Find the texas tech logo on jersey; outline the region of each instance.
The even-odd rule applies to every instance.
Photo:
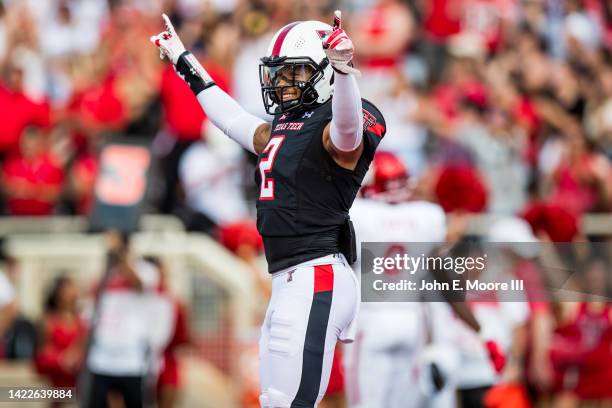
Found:
[[[376,117],[369,112],[365,109],[362,109],[363,115],[363,132],[369,131],[375,134],[380,137],[382,137],[385,129],[383,125],[377,122]]]
[[[273,131],[275,132],[280,131],[288,130],[297,131],[301,130],[304,124],[303,122],[288,122],[284,123],[277,123]]]

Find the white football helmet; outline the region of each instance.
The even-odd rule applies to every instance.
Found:
[[[260,70],[260,80],[264,105],[267,112],[274,115],[286,112],[304,109],[327,102],[333,94],[333,69],[323,49],[322,39],[333,30],[330,25],[317,21],[307,21],[288,24],[277,32],[270,43],[266,56],[261,59]],[[295,92],[296,88],[302,91],[298,96]],[[297,96],[289,100],[285,98],[293,95]]]

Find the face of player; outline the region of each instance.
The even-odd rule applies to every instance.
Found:
[[[275,70],[274,68],[270,68],[270,78],[273,85],[280,88],[276,91],[278,99],[286,102],[299,99],[301,96],[302,90],[295,86],[296,82],[307,82],[312,76],[314,72],[313,68],[307,65],[297,64],[280,67]]]

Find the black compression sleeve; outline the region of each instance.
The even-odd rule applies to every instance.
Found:
[[[195,58],[189,51],[186,51],[180,55],[175,66],[176,71],[188,84],[194,94],[197,95],[204,90],[212,86],[216,85],[215,83],[205,70],[200,65]]]

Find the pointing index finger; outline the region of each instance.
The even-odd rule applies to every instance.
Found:
[[[161,15],[163,19],[166,27],[166,31],[167,31],[173,35],[177,35],[176,34],[175,30],[168,16],[165,13]]]
[[[341,12],[340,10],[336,10],[334,13],[334,21],[333,25],[334,29],[341,29]]]

